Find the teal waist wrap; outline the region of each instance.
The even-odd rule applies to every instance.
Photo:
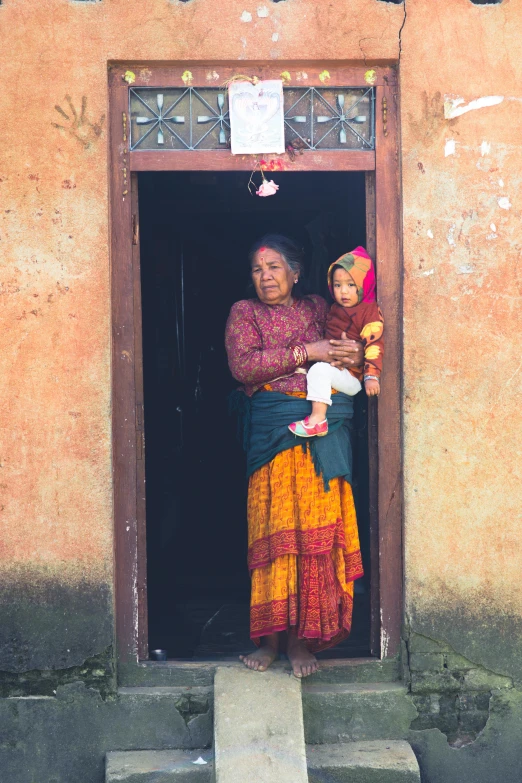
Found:
[[[304,449],[309,448],[317,475],[322,475],[325,490],[328,491],[330,479],[342,477],[350,484],[352,479],[352,453],[350,436],[353,414],[353,397],[338,392],[332,396],[332,405],[328,407],[327,417],[329,428],[327,436],[304,439],[294,436],[287,427],[290,423],[304,418],[311,413],[311,403],[305,399],[277,392],[267,391],[259,391],[250,398],[240,391],[231,394],[231,409],[238,413],[238,421],[247,458],[247,477],[251,476],[257,469],[268,463],[280,452],[298,446]]]

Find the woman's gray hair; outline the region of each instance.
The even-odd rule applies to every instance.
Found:
[[[303,252],[297,243],[291,239],[283,235],[275,234],[267,234],[253,244],[249,252],[249,260],[252,265],[255,256],[260,249],[265,248],[270,249],[280,254],[293,272],[299,276],[299,280],[304,273]],[[299,291],[294,287],[294,292],[299,296]]]

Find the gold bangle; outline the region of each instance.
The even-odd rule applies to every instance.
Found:
[[[307,352],[303,345],[296,345],[292,347],[292,351],[295,362],[298,367],[305,363],[308,358]]]

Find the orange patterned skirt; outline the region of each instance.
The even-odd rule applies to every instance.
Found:
[[[318,651],[333,646],[348,636],[351,629],[353,601],[353,582],[363,574],[356,515],[351,487],[343,478],[332,479],[328,493],[324,490],[322,477],[317,477],[308,446],[305,451],[300,445],[280,453],[268,464],[257,470],[249,480],[248,503],[249,565],[252,581],[251,604],[251,638],[258,644],[261,636],[293,628],[299,638],[306,639],[309,650]]]

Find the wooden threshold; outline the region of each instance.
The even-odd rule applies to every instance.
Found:
[[[236,659],[199,661],[199,662],[170,660],[164,662],[154,661],[141,661],[136,664],[118,665],[118,686],[123,687],[151,687],[212,686],[215,672],[218,667],[244,667],[243,663]],[[370,683],[379,682],[397,682],[400,678],[400,670],[398,657],[381,660],[374,658],[331,659],[320,662],[320,670],[313,678],[314,683],[327,682],[333,683],[338,682]],[[272,667],[290,671],[290,664],[286,661],[277,661]]]

